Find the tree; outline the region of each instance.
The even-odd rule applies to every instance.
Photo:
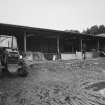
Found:
[[[103,25],[98,25],[100,26],[95,25],[93,26],[89,28],[88,28],[82,32],[82,33],[95,35],[103,33],[105,33],[105,26]]]
[[[91,28],[87,28],[87,30],[83,31],[83,33],[90,34],[94,34],[95,36],[98,32],[98,26],[96,25],[92,26]]]
[[[99,30],[98,31],[98,27],[99,26],[95,25],[91,27],[90,32],[92,34],[96,35],[97,34]]]
[[[99,31],[100,35],[101,33],[105,33],[105,26],[104,25],[100,25],[99,27]]]

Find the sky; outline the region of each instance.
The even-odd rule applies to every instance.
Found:
[[[0,23],[4,23],[11,24],[27,26],[40,28],[44,28],[58,30],[77,30],[82,31],[94,25],[101,25],[101,24],[105,25],[105,0],[0,0]]]

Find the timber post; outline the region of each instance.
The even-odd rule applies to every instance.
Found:
[[[25,48],[27,47],[26,44],[27,43],[26,40],[26,32],[24,32],[24,52],[25,54],[27,49]]]
[[[83,49],[82,50],[83,46],[83,40],[81,38],[80,43],[80,47],[82,49],[80,49],[82,53]]]
[[[97,48],[99,52],[100,46],[100,42],[98,38]]]
[[[57,60],[61,59],[60,46],[60,38],[58,34],[57,39]]]

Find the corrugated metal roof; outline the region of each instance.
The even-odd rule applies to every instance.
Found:
[[[95,35],[101,37],[105,37],[105,34],[104,33],[102,34]]]
[[[16,25],[10,24],[0,23],[0,31],[18,32],[18,31],[25,32],[29,32],[30,34],[33,33],[40,33],[42,35],[43,33],[44,36],[48,35],[52,36],[50,35],[54,36],[61,35],[68,35],[66,36],[70,35],[72,37],[76,37],[85,38],[83,39],[90,38],[88,39],[100,37],[102,38],[105,37],[105,34],[100,34],[96,35],[88,34],[81,33],[69,32],[60,30],[56,30],[41,28],[32,27],[26,26]]]
[[[28,31],[33,32],[37,31],[44,32],[51,32],[49,33],[53,32],[51,33],[57,33],[70,34],[70,33],[73,34],[84,35],[88,35],[86,34],[81,33],[69,32],[61,30],[55,30],[51,29],[39,28],[26,26],[17,25],[11,24],[0,23],[0,26],[6,28],[16,29],[19,30],[23,30],[27,32]],[[88,36],[90,36],[89,34]]]

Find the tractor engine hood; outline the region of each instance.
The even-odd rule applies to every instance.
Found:
[[[11,49],[6,49],[6,51],[9,57],[19,57],[19,53],[18,50],[13,49],[15,50]]]

